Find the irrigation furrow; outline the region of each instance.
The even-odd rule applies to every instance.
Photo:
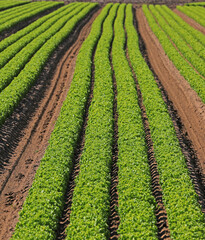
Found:
[[[140,107],[142,116],[145,133],[145,137],[147,148],[148,159],[150,168],[152,184],[152,191],[157,203],[157,206],[155,211],[156,215],[158,231],[158,236],[160,240],[163,239],[171,239],[170,236],[170,232],[168,224],[167,215],[166,210],[164,206],[162,196],[163,194],[162,189],[160,185],[159,178],[159,173],[157,167],[157,163],[154,154],[153,142],[152,142],[149,124],[146,112],[145,107],[143,103],[142,95],[140,89],[139,83],[138,82],[137,77],[130,62],[130,60],[128,54],[127,43],[126,46],[126,56],[134,78],[136,85],[137,92],[138,98],[138,103]]]

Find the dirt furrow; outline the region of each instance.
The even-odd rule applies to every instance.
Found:
[[[177,9],[174,9],[173,11],[186,22],[191,26],[197,30],[203,33],[204,35],[205,33],[205,28],[191,18],[186,15]]]
[[[18,213],[22,206],[33,180],[37,168],[48,144],[49,137],[53,129],[63,103],[65,99],[71,83],[74,71],[76,58],[82,43],[88,35],[93,21],[100,12],[95,9],[80,23],[69,38],[64,41],[54,53],[48,62],[43,72],[40,76],[36,84],[29,92],[10,118],[6,121],[4,125],[0,130],[1,141],[0,144],[0,152],[1,174],[0,178],[1,182],[0,211],[1,216],[0,223],[0,238],[5,239],[9,239],[18,220]]]
[[[119,226],[120,222],[120,220],[119,215],[117,211],[118,203],[118,193],[117,189],[118,181],[118,168],[117,164],[118,156],[118,123],[117,102],[117,86],[114,72],[112,62],[112,54],[110,51],[110,63],[112,68],[113,76],[113,80],[114,100],[113,108],[114,128],[113,144],[112,157],[111,176],[110,197],[111,198],[110,203],[110,208],[109,225],[108,225],[110,233],[110,239],[114,240],[118,239],[119,235],[117,234],[117,230]],[[112,47],[112,42],[111,45]]]
[[[136,10],[137,15],[138,25],[140,36],[140,43],[143,54],[146,61],[153,73],[164,100],[167,105],[168,110],[173,122],[182,151],[186,159],[187,165],[196,191],[199,196],[199,201],[202,207],[202,211],[205,212],[205,143],[204,139],[205,133],[205,106],[196,93],[190,86],[187,81],[183,78],[173,64],[168,58],[158,40],[150,28],[142,11],[143,10]]]

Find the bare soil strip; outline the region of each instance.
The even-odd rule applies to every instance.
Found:
[[[204,138],[205,134],[205,106],[196,93],[190,86],[188,82],[183,78],[165,53],[157,38],[151,30],[141,9],[136,11],[138,23],[139,31],[142,38],[141,41],[141,46],[145,59],[153,72],[157,83],[161,91],[174,125],[181,147],[186,159],[188,168],[197,193],[199,196],[199,201],[202,206],[202,211],[205,211],[205,172],[205,142]]]
[[[119,228],[120,220],[119,215],[116,209],[117,209],[118,205],[118,193],[117,189],[118,181],[118,168],[117,164],[118,158],[118,123],[117,102],[117,86],[114,72],[112,62],[112,54],[110,51],[110,63],[112,68],[113,76],[113,80],[114,100],[113,108],[114,126],[113,146],[112,155],[111,178],[110,195],[111,200],[110,201],[110,213],[108,225],[110,233],[110,239],[115,240],[117,240],[119,236],[117,233],[118,226]],[[113,27],[113,32],[114,30],[114,25]],[[112,47],[112,42],[111,45]]]
[[[93,16],[94,9],[77,27],[71,36],[56,50],[46,66],[35,86],[29,92],[11,117],[6,122],[0,130],[0,135],[2,138],[0,148],[0,161],[2,173],[0,177],[1,186],[0,207],[0,238],[5,240],[10,238],[18,219],[18,213],[22,206],[33,180],[36,171],[44,154],[45,150],[48,145],[48,141],[60,111],[61,107],[69,89],[74,71],[76,58],[82,43],[88,35],[93,21],[99,13],[98,10]],[[60,56],[62,58],[59,62]]]
[[[174,9],[173,11],[186,22],[191,26],[197,30],[203,33],[204,35],[205,33],[205,28],[191,18],[186,15],[177,9]]]
[[[27,26],[33,22],[46,15],[56,10],[62,6],[54,6],[53,8],[46,10],[40,13],[35,16],[31,17],[32,18],[25,20],[27,21],[20,22],[15,25],[9,29],[4,31],[1,33],[0,34],[0,41],[6,38],[20,30]]]

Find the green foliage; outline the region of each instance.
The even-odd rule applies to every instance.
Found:
[[[85,136],[85,143],[83,152],[80,161],[80,173],[76,180],[76,185],[74,192],[71,210],[70,223],[67,229],[67,239],[93,239],[97,240],[108,239],[109,234],[108,229],[108,222],[110,203],[110,171],[112,159],[113,129],[113,98],[114,100],[112,77],[112,72],[109,59],[109,55],[113,33],[113,23],[119,4],[115,4],[111,9],[108,16],[104,22],[102,35],[97,46],[94,60],[95,68],[95,73],[93,97],[91,105],[89,109],[88,121]]]
[[[39,239],[55,239],[55,233],[64,203],[64,196],[72,165],[72,160],[74,152],[82,127],[83,121],[83,117],[90,87],[92,55],[101,33],[101,26],[112,4],[108,4],[102,11],[95,21],[92,26],[91,32],[83,44],[78,55],[74,76],[69,92],[61,110],[61,112],[49,142],[49,146],[42,160],[39,168],[36,174],[35,179],[24,204],[23,209],[20,214],[20,219],[12,239]],[[96,4],[89,4],[90,8],[96,6]],[[81,235],[79,239],[83,239]]]
[[[196,40],[202,44],[204,47],[205,45],[205,37],[203,33],[199,31],[192,27],[187,23],[180,17],[168,8],[167,6],[163,5],[162,7],[165,12],[166,10],[166,13],[172,17],[181,27],[189,33],[190,36],[191,34],[194,38]]]
[[[161,28],[167,35],[176,46],[178,49],[183,55],[192,65],[201,75],[205,77],[205,73],[204,60],[199,57],[197,53],[191,49],[180,35],[178,32],[178,29],[176,24],[175,23],[173,27],[170,27],[170,22],[166,17],[167,13],[163,14],[163,10],[161,10],[161,7],[156,5],[157,6],[150,5],[150,10],[156,19]],[[203,56],[205,59],[205,56],[203,52]],[[192,43],[191,46],[192,48]]]
[[[71,6],[73,6],[75,3],[71,4],[70,4],[64,7],[62,7],[55,11],[40,18],[34,22],[30,24],[26,27],[13,34],[1,41],[0,42],[0,49],[1,59],[3,58],[2,55],[3,50],[4,50],[9,46],[10,46],[18,40],[19,40],[19,43],[19,44],[23,44],[20,41],[21,41],[25,38],[27,38],[29,33],[33,32],[34,34],[34,31],[44,25],[44,22],[48,21],[56,16],[57,18],[57,14],[59,14],[64,11]],[[15,49],[14,52],[16,52]]]
[[[112,50],[112,57],[113,65],[117,86],[117,102],[118,124],[118,150],[119,152],[117,164],[119,169],[118,172],[118,176],[119,182],[117,187],[118,191],[119,204],[118,211],[120,219],[120,223],[118,231],[120,235],[119,239],[158,239],[157,235],[156,218],[154,212],[156,204],[151,191],[151,182],[150,171],[147,157],[147,153],[145,141],[145,137],[140,108],[138,104],[138,98],[134,79],[125,54],[125,34],[123,25],[125,8],[125,4],[121,4],[117,16],[114,27],[115,36],[114,38]],[[126,16],[125,23],[128,39],[128,43],[136,39],[132,39],[132,33],[136,31],[133,26],[132,5],[128,4],[126,10]]]
[[[137,76],[141,91],[149,123],[154,149],[155,157],[158,165],[158,169],[160,177],[160,182],[163,193],[163,200],[168,217],[168,222],[171,233],[171,239],[204,239],[205,229],[204,215],[201,211],[195,191],[189,175],[184,156],[183,156],[175,131],[172,121],[168,113],[166,105],[163,100],[159,89],[149,68],[143,58],[139,49],[138,42],[138,37],[136,33],[132,41],[128,45],[129,56],[134,70]],[[149,22],[154,21],[154,19],[149,17],[150,13],[146,5],[143,5],[143,10]]]
[[[1,53],[0,54],[0,67],[4,66],[0,71],[0,93],[14,78],[14,77],[18,75],[25,66],[30,60],[35,53],[54,35],[65,25],[67,21],[80,12],[87,4],[82,4],[80,5],[75,5],[70,7],[66,7],[66,9],[63,13],[59,13],[54,19],[50,19],[44,24],[39,27],[36,31],[32,32],[27,36],[21,39]],[[7,61],[12,58],[9,62]]]
[[[146,5],[143,5],[143,10],[150,26],[152,30],[156,36],[159,40],[164,50],[169,58],[180,72],[181,75],[188,81],[191,86],[197,93],[203,102],[205,103],[205,81],[189,64],[180,54],[173,45],[169,39],[169,38],[165,32],[159,27],[155,20],[155,19],[151,13]]]
[[[25,7],[31,6],[27,9],[29,10],[22,13],[21,14],[21,10],[17,10],[18,14],[14,11],[13,10],[12,14],[14,17],[9,20],[5,22],[0,25],[0,33],[9,29],[14,26],[23,21],[25,21],[38,14],[55,6],[61,5],[64,3],[56,2],[33,2],[35,3],[26,4]],[[10,17],[11,16],[6,17],[9,19]]]
[[[205,27],[205,20],[202,16],[202,15],[199,14],[195,6],[177,6],[177,9],[185,14],[197,22],[204,27]]]
[[[205,71],[202,67],[204,65],[205,55],[205,46],[204,46],[198,41],[194,35],[194,32],[186,31],[188,30],[184,29],[183,23],[187,24],[181,18],[166,6],[164,5],[156,5],[156,9],[165,20],[170,26],[170,28],[168,28],[168,31],[166,31],[171,38],[175,43],[179,49],[189,61],[199,69],[202,75],[203,75]],[[174,19],[173,15],[176,15],[176,18],[180,18],[182,23],[183,24],[178,24]],[[203,40],[205,40],[205,36],[203,34]],[[194,27],[190,29],[194,30]],[[173,33],[175,33],[174,35],[173,37]],[[167,27],[163,28],[164,29]]]
[[[60,19],[59,25],[55,24],[45,33],[44,37],[48,37],[42,40],[47,40],[41,48],[39,49],[25,66],[18,76],[13,79],[9,86],[4,89],[0,94],[0,125],[5,121],[6,117],[10,115],[13,111],[13,109],[17,106],[20,101],[25,95],[33,84],[40,73],[49,57],[59,44],[70,34],[77,23],[85,17],[92,8],[96,6],[94,3],[94,5],[86,3],[78,3],[86,8],[79,7],[79,9],[71,13],[72,15],[72,19],[70,14],[66,17],[68,21],[66,22],[64,18]],[[7,74],[13,74],[13,70],[18,73],[19,69],[16,64],[9,72],[9,68]],[[21,63],[21,58],[18,63]],[[33,47],[35,48],[35,44]],[[49,39],[48,34],[50,37]]]
[[[14,0],[16,1],[9,0],[11,1],[6,0],[2,0],[4,1],[1,1],[0,9],[1,11],[6,9],[15,7],[29,3],[31,1],[18,1]]]

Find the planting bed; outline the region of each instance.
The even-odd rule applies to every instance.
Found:
[[[4,28],[0,34],[0,188],[0,239],[6,239],[132,239],[204,239],[205,233],[205,64],[205,30],[202,17],[197,24],[198,18],[192,19],[186,15],[190,10],[204,12],[203,6],[177,6],[176,2],[170,2],[166,5],[143,5],[139,2],[134,4],[75,2],[71,3],[43,2],[14,5],[13,1],[5,11],[6,3],[2,4],[0,23],[12,22],[9,29]],[[32,4],[37,6],[38,12],[42,8],[41,16],[36,13],[29,17],[27,11]],[[28,17],[32,23],[24,20]]]

